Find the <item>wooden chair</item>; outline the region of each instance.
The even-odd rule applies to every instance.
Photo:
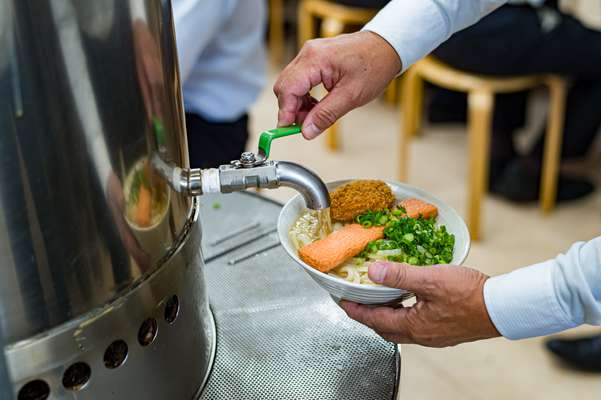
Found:
[[[420,131],[423,105],[423,80],[444,88],[468,93],[468,137],[469,142],[468,187],[468,226],[473,240],[480,239],[480,226],[481,200],[487,189],[491,131],[495,94],[516,92],[534,88],[542,85],[548,87],[550,98],[550,108],[548,116],[541,180],[540,207],[544,213],[549,213],[555,206],[557,180],[560,158],[565,109],[566,89],[565,80],[559,76],[549,74],[507,77],[477,75],[461,71],[444,64],[431,55],[417,63],[407,71],[403,87],[402,117],[400,163],[400,181],[406,181],[410,139]]]
[[[377,9],[352,7],[335,3],[327,0],[301,0],[299,4],[298,13],[298,31],[299,49],[306,41],[320,37],[323,38],[333,37],[342,34],[351,27],[362,26],[372,19],[378,11]],[[338,150],[340,146],[339,134],[339,123],[335,123],[331,128],[326,131],[327,143],[328,148],[334,151]],[[317,21],[320,21],[319,28],[319,32],[317,32],[316,25]]]
[[[284,0],[269,0],[269,52],[273,62],[280,65],[284,59],[285,48],[284,11]]]

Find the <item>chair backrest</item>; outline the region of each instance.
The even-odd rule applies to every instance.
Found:
[[[452,67],[438,60],[435,56],[430,55],[416,63],[411,69],[410,73],[415,73],[424,79],[439,86],[453,90],[468,92],[472,90],[485,88],[494,93],[504,93],[520,91],[536,87],[542,84],[545,75],[494,76],[490,76],[466,72]]]

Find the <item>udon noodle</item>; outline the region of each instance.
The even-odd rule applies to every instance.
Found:
[[[327,226],[330,224],[329,215],[329,209],[318,211],[309,210],[302,214],[291,228],[289,232],[289,236],[292,243],[297,251],[302,247],[311,243],[317,240],[324,239],[330,232]],[[328,274],[345,280],[353,283],[371,285],[376,285],[368,278],[368,268],[370,263],[358,258],[354,258],[332,270]],[[337,222],[330,226],[332,231],[340,230],[345,224]]]

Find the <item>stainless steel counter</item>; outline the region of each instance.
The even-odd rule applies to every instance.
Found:
[[[400,373],[400,356],[396,346],[383,340],[369,329],[349,319],[324,291],[277,246],[245,259],[254,251],[277,244],[277,233],[267,234],[260,239],[238,247],[253,238],[274,230],[281,205],[248,193],[227,195],[201,197],[201,219],[203,226],[203,252],[207,263],[205,273],[211,305],[217,326],[217,353],[211,376],[201,398],[206,400],[233,399],[257,400],[310,399],[379,400],[396,398]],[[262,225],[216,245],[211,244],[237,229],[252,226],[255,221]],[[233,247],[239,248],[228,252]],[[232,264],[237,259],[244,259]]]

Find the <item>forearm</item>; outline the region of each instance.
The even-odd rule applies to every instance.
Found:
[[[517,270],[508,274],[490,278],[484,286],[484,296],[487,309],[494,324],[501,334],[511,340],[550,334],[574,327],[585,323],[601,325],[601,236],[586,243],[576,243],[565,253],[552,260]]]
[[[431,52],[454,33],[475,23],[482,17],[506,2],[506,0],[421,0],[417,1],[407,0],[392,0],[364,29],[377,33],[391,44],[401,59],[403,70],[407,69],[410,65]]]

